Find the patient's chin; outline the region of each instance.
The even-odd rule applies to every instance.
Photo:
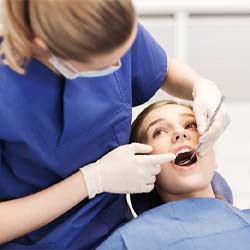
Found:
[[[192,168],[188,169],[177,169],[172,162],[171,165],[165,164],[162,167],[162,171],[157,177],[157,184],[162,188],[160,189],[167,193],[183,194],[195,192],[202,189],[206,188],[210,183],[212,179],[214,172],[214,152],[212,151],[202,157],[198,157],[197,161]]]
[[[186,194],[195,193],[200,190],[206,189],[210,184],[212,177],[213,173],[204,175],[200,175],[186,176],[185,178],[181,178],[177,180],[170,182],[168,182],[168,184],[161,187],[161,189],[166,191],[167,192],[175,194],[182,195]]]
[[[176,191],[172,193],[175,193],[177,195],[182,196],[183,198],[187,197],[185,198],[190,198],[201,197],[208,196],[203,194],[205,193],[203,191],[207,189],[208,187],[208,185],[195,185],[197,186],[183,187],[183,189],[176,190]]]

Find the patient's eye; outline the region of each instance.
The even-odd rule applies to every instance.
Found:
[[[164,134],[164,133],[168,133],[168,131],[164,128],[159,128],[155,129],[155,130],[153,134],[153,138],[158,137]]]
[[[196,129],[197,127],[197,123],[195,122],[187,122],[189,123],[185,124],[184,128],[185,126],[185,129],[191,129],[189,128],[193,129],[192,128]]]

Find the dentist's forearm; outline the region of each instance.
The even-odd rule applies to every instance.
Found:
[[[161,88],[169,94],[176,97],[189,100],[193,100],[192,93],[193,88],[194,84],[200,80],[201,78],[202,77],[187,65],[175,59],[171,58],[169,58],[168,67],[168,72],[165,80]]]
[[[0,244],[2,244],[26,234],[39,228],[47,224],[66,212],[83,200],[88,196],[86,187],[83,176],[79,170],[78,172],[58,183],[46,189],[34,194],[22,198],[0,202]]]

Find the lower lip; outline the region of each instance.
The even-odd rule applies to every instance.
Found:
[[[181,170],[184,171],[192,170],[192,169],[196,168],[197,164],[197,162],[194,163],[188,166],[180,166],[173,163],[173,164],[176,168]]]

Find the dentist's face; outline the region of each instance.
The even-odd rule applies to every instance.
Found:
[[[194,150],[195,147],[199,140],[199,134],[197,130],[195,117],[191,109],[182,105],[174,104],[168,104],[157,108],[149,113],[144,120],[142,124],[142,129],[145,134],[145,142],[153,147],[153,151],[152,154],[158,154],[172,152],[176,154]],[[195,192],[204,189],[209,185],[213,175],[215,165],[214,154],[211,150],[207,155],[201,158],[197,155],[191,165],[187,166],[179,166],[177,161],[161,165],[162,171],[157,177],[156,185],[163,191],[173,194],[182,194]],[[185,154],[179,156],[185,156]]]
[[[68,60],[57,57],[58,62],[65,67],[70,70],[81,72],[95,71],[102,70],[108,68],[112,66],[118,66],[121,59],[131,47],[136,39],[137,33],[137,23],[136,21],[131,34],[125,43],[115,49],[109,53],[92,55],[93,56],[89,61],[84,63],[77,61],[69,59]],[[49,61],[52,55],[47,46],[40,38],[36,37],[33,42],[33,50],[35,54],[38,58],[42,57],[46,60],[49,67],[53,66]],[[0,27],[0,35],[1,33],[1,25]]]

